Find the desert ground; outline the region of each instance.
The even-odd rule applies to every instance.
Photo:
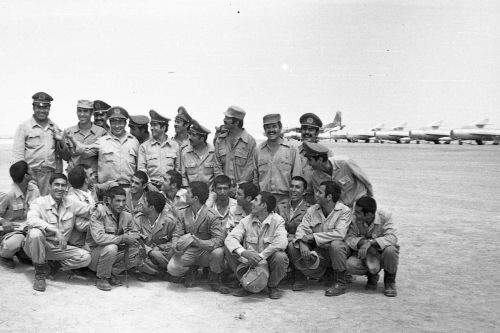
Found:
[[[242,299],[212,292],[206,284],[187,290],[183,286],[161,281],[142,283],[131,277],[129,287],[116,287],[110,293],[95,289],[93,279],[74,278],[70,280],[60,272],[55,281],[49,280],[46,292],[40,293],[32,290],[33,268],[20,263],[13,271],[0,267],[1,284],[0,332],[267,332],[369,332],[373,331],[404,332],[487,332],[500,331],[500,245],[500,150],[499,146],[412,144],[356,144],[327,142],[336,155],[347,155],[357,161],[371,179],[379,205],[393,212],[401,247],[400,263],[397,280],[398,298],[384,297],[382,281],[377,292],[364,291],[365,277],[359,277],[350,286],[347,294],[337,297],[325,297],[323,285],[313,282],[306,291],[292,292],[290,284],[283,284],[284,295],[280,300],[270,300],[265,293]],[[11,141],[0,142],[0,190],[7,190],[10,182],[8,172]]]

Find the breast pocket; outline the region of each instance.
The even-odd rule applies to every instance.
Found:
[[[286,156],[282,158],[279,163],[279,169],[280,169],[282,173],[290,174],[292,169],[292,163],[290,158],[288,157],[290,156]]]
[[[42,140],[40,136],[38,135],[34,135],[36,136],[28,136],[26,139],[26,148],[31,149],[33,149],[41,146],[42,142]]]
[[[242,167],[246,165],[248,153],[245,150],[240,148],[235,150],[235,163],[236,165]]]
[[[259,173],[265,173],[269,172],[270,164],[269,160],[264,160],[259,159],[258,162],[258,169]]]
[[[177,157],[178,156],[174,153],[167,153],[165,157],[164,165],[167,170],[175,169],[175,161]]]
[[[102,158],[105,163],[111,163],[115,161],[116,157],[115,153],[113,152],[106,152],[102,154]]]
[[[12,210],[12,218],[15,219],[26,219],[27,208],[25,211],[23,202],[18,204],[13,204],[11,208]]]
[[[60,219],[60,224],[64,231],[67,231],[72,229],[74,224],[74,216],[72,212],[66,212]]]
[[[218,151],[219,159],[220,159],[222,164],[224,165],[226,163],[227,155],[227,150],[224,148],[220,148]]]
[[[147,155],[147,167],[150,168],[155,168],[159,167],[159,159],[158,154],[151,154]]]
[[[185,165],[186,170],[187,174],[192,175],[196,174],[197,172],[197,166],[195,162],[187,162]]]
[[[215,163],[213,161],[211,162],[205,162],[203,165],[203,166],[205,173],[213,173],[214,167],[215,167]]]
[[[131,166],[132,164],[133,169],[137,168],[136,167],[137,159],[137,154],[135,150],[133,149],[129,149],[128,152],[128,161]]]

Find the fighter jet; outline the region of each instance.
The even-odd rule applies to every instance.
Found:
[[[335,116],[333,122],[328,124],[324,125],[320,131],[320,134],[318,135],[318,139],[323,140],[334,140],[336,141],[342,139],[347,139],[347,132],[343,128],[347,125],[342,125],[342,112],[338,111]]]
[[[441,120],[430,124],[426,127],[419,129],[411,130],[409,134],[411,139],[416,141],[417,145],[421,141],[430,141],[436,144],[443,142],[448,144],[453,140],[450,136],[450,129],[445,129],[441,127],[443,121]]]
[[[469,125],[459,129],[453,129],[451,132],[451,137],[455,140],[459,140],[459,144],[463,144],[463,140],[471,140],[475,141],[478,145],[482,145],[486,141],[493,141],[493,144],[498,145],[500,141],[500,129],[485,128],[485,126],[489,125],[489,119],[481,119]]]
[[[380,131],[386,126],[382,123],[376,125],[370,129],[369,130],[355,131],[348,132],[346,137],[348,142],[353,142],[364,141],[364,142],[369,144],[370,140],[374,140],[376,139],[375,134],[376,131]]]
[[[382,140],[389,141],[394,141],[398,143],[403,143],[401,142],[409,143],[411,139],[410,138],[409,130],[407,128],[407,124],[408,123],[404,122],[402,123],[397,125],[392,128],[391,130],[387,131],[376,131],[375,134],[376,138],[382,142],[384,141]]]

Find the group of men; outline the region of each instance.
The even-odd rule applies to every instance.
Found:
[[[268,114],[263,117],[263,126],[267,140],[259,144],[244,128],[245,110],[231,105],[224,113],[223,125],[216,129],[214,146],[207,142],[210,131],[190,116],[185,107],[179,107],[174,123],[175,135],[172,139],[167,136],[170,119],[153,110],[146,115],[129,115],[124,108],[99,101],[78,100],[76,111],[79,123],[62,131],[48,116],[53,99],[48,93],[40,92],[33,95],[33,116],[18,126],[14,140],[14,162],[9,169],[13,184],[10,192],[0,195],[1,236],[0,257],[2,265],[13,268],[17,262],[31,262],[35,269],[34,290],[45,291],[47,278],[62,270],[70,274],[81,274],[87,270],[95,272],[97,288],[107,291],[122,283],[119,276],[133,270],[143,282],[156,277],[190,287],[195,285],[202,267],[212,290],[241,297],[266,289],[273,300],[281,297],[280,283],[288,274],[293,278],[292,291],[305,290],[308,280],[322,280],[327,287],[325,296],[337,296],[345,293],[350,275],[367,275],[366,289],[376,290],[380,271],[384,269],[384,295],[392,297],[397,295],[395,281],[398,263],[399,247],[391,214],[377,208],[370,181],[358,165],[349,158],[333,157],[331,151],[316,142],[323,121],[312,112],[300,116],[302,142],[299,146],[283,139],[280,114]],[[66,176],[63,172],[63,161],[67,161]]]

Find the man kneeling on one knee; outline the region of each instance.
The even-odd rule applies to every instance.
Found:
[[[177,278],[185,277],[185,287],[193,287],[199,266],[210,268],[209,281],[212,290],[222,293],[228,293],[230,289],[220,284],[220,275],[224,268],[224,252],[222,247],[224,238],[224,227],[217,213],[205,205],[209,195],[209,189],[208,184],[198,181],[193,181],[187,190],[186,199],[186,204],[189,206],[179,212],[179,219],[176,225],[173,237],[172,244],[175,254],[168,263],[167,270],[174,280]]]
[[[306,276],[317,278],[324,274],[327,268],[333,268],[333,281],[329,280],[329,287],[325,292],[325,296],[335,296],[343,294],[346,290],[346,261],[350,250],[344,240],[349,227],[351,214],[350,209],[339,201],[341,193],[341,188],[335,181],[323,181],[315,194],[316,204],[309,207],[296,231],[295,238],[289,243],[288,252],[290,258],[296,269],[295,280],[292,288],[294,291],[303,290],[306,286]],[[312,263],[306,264],[319,259],[319,265]]]
[[[346,241],[349,247],[356,252],[347,261],[348,270],[354,274],[362,275],[366,274],[368,278],[366,289],[371,290],[376,290],[379,277],[379,273],[382,268],[384,269],[384,294],[389,297],[393,297],[397,296],[397,292],[395,281],[399,257],[399,248],[398,241],[391,214],[383,210],[377,210],[376,201],[370,197],[366,196],[361,198],[356,202],[353,222],[351,224],[347,236]]]

